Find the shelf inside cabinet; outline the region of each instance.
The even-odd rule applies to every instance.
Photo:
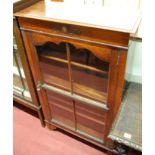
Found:
[[[82,66],[87,66],[88,69],[93,70],[104,73],[108,73],[109,67],[109,66],[108,62],[104,62],[99,56],[97,56],[89,50],[85,48],[77,48],[79,49],[72,47],[74,46],[70,46],[70,51],[71,63],[74,65],[79,64],[80,66],[84,65]]]
[[[83,68],[95,71],[100,73],[107,74],[108,74],[108,71],[99,69],[91,66],[86,65],[72,61],[71,63],[73,66],[77,66]],[[40,57],[55,61],[65,63],[66,63],[67,65],[68,61],[60,58],[55,57],[49,54],[48,52],[45,52],[41,54]]]

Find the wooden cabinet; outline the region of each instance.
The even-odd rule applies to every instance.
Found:
[[[19,23],[28,58],[28,59],[38,93],[45,117],[45,121],[48,126],[56,126],[95,144],[104,148],[110,148],[110,144],[107,136],[120,104],[121,100],[124,81],[124,76],[128,45],[129,37],[130,36],[129,32],[124,32],[96,27],[91,25],[85,25],[77,23],[51,19],[47,18],[44,11],[44,2],[40,2],[35,5],[17,13],[16,16]]]
[[[18,18],[19,22],[22,26],[21,28],[24,41],[28,52],[27,52],[29,60],[36,86],[40,95],[41,102],[46,110],[44,112],[48,117],[45,116],[47,122],[63,127],[94,141],[103,144],[109,130],[108,122],[111,122],[113,117],[112,114],[115,115],[114,111],[114,103],[118,106],[121,99],[121,92],[117,93],[116,89],[122,90],[123,81],[118,79],[118,74],[121,74],[123,78],[126,56],[126,51],[124,50],[120,51],[115,48],[102,45],[94,42],[94,45],[84,40],[79,41],[79,40],[67,38],[64,36],[58,36],[55,34],[47,34],[47,32],[41,33],[32,28],[25,30],[25,28],[29,22],[30,19]],[[116,93],[118,99],[114,102]],[[37,19],[31,23],[36,23]]]
[[[13,33],[14,37],[13,46],[13,100],[18,104],[33,110],[37,112],[42,126],[45,126],[44,119],[41,106],[39,102],[37,93],[36,88],[35,88],[33,79],[29,64],[28,62],[27,55],[25,52],[25,50],[22,39],[18,24],[16,19],[14,16],[13,23]],[[18,1],[14,1],[14,11],[18,11],[23,8],[32,4],[32,0],[30,4],[24,0],[20,0]]]

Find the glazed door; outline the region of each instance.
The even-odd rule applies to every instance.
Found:
[[[29,90],[25,76],[23,68],[19,54],[18,49],[18,47],[16,43],[15,36],[13,42],[14,42],[13,47],[13,91],[14,95],[15,95],[28,101],[32,102],[31,96]]]

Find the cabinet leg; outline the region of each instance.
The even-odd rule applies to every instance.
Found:
[[[56,130],[57,127],[48,123],[46,123],[47,128],[50,130]]]
[[[42,127],[45,127],[44,117],[41,109],[40,111],[39,109],[38,114]]]

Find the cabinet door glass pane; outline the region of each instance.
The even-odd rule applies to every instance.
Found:
[[[38,55],[39,55],[39,63],[41,71],[43,78],[43,82],[47,83],[52,85],[66,90],[70,90],[70,86],[69,77],[67,60],[67,56],[65,48],[65,44],[62,44],[64,43],[58,45],[53,43],[47,43],[41,46],[38,46],[36,47]]]
[[[18,76],[15,74],[13,74],[13,83],[14,87],[18,88],[22,90],[23,90],[23,86],[21,81],[20,76]]]
[[[106,62],[101,61],[100,59],[93,55],[90,51],[83,49],[79,51],[77,50],[76,50],[72,52],[71,50],[71,62],[72,70],[73,88],[73,92],[77,94],[79,94],[92,99],[100,101],[105,103],[107,99],[108,79],[109,64]]]
[[[29,90],[26,80],[24,72],[22,65],[21,60],[18,53],[18,49],[15,38],[14,37],[13,44],[14,42],[13,49],[13,53],[14,51],[13,58],[13,80],[14,94],[18,95],[23,98],[27,100],[31,101],[31,97],[29,91]]]
[[[58,94],[50,91],[46,91],[48,101],[50,108],[50,109],[52,116],[52,122],[68,128],[71,128],[71,130],[75,130],[75,123],[74,110],[73,101],[69,98]]]
[[[103,143],[103,141],[105,125],[106,114],[105,113],[102,109],[86,105],[81,102],[75,101],[75,108],[76,122],[77,132],[85,134],[85,136],[86,136],[102,143]]]
[[[20,68],[22,69],[23,68],[21,62],[19,55],[17,50],[14,50],[16,55],[16,59],[14,55],[13,60],[13,66],[17,67],[19,65]],[[18,64],[17,66],[16,60],[17,58]]]

